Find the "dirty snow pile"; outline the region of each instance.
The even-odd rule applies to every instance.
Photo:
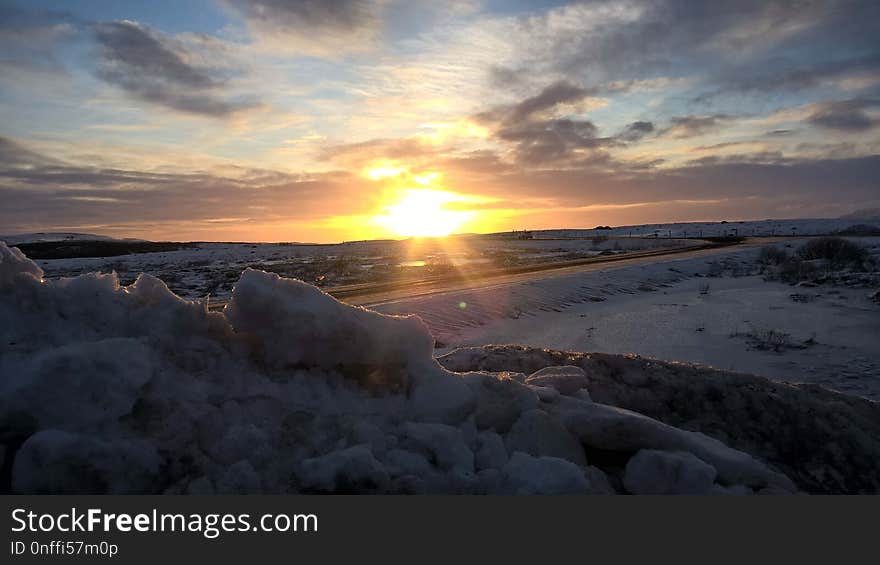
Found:
[[[433,339],[419,318],[388,316],[345,305],[305,283],[254,270],[244,271],[225,312],[208,312],[203,305],[178,298],[159,279],[143,274],[130,286],[120,286],[115,275],[90,274],[68,279],[44,280],[40,268],[15,249],[0,244],[0,434],[4,489],[20,493],[270,493],[299,492],[560,494],[565,493],[711,493],[794,492],[798,489],[788,477],[755,458],[699,432],[682,430],[638,413],[592,401],[585,372],[577,366],[545,367],[533,373],[449,372],[432,359]]]

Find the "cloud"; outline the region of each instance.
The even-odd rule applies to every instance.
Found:
[[[491,86],[497,88],[504,88],[521,85],[524,81],[524,72],[501,65],[494,64],[489,67],[488,71],[489,81]]]
[[[586,100],[593,92],[568,81],[559,81],[548,86],[535,95],[526,98],[517,103],[499,106],[473,116],[474,120],[490,128],[495,138],[513,145],[517,162],[532,164],[543,164],[568,158],[583,150],[593,150],[608,145],[612,140],[598,137],[598,129],[592,121],[553,115],[565,106],[576,106]]]
[[[616,85],[637,84],[658,79],[689,81],[691,100],[708,103],[719,97],[749,92],[760,96],[769,92],[794,91],[828,85],[844,88],[868,84],[880,72],[880,46],[877,41],[880,4],[872,0],[829,0],[821,2],[804,2],[796,0],[719,0],[711,2],[684,0],[603,0],[588,2],[574,2],[516,18],[513,24],[500,27],[508,46],[493,65],[486,67],[488,83],[497,88],[516,88],[566,77],[598,90]]]
[[[867,131],[880,124],[880,119],[866,112],[870,108],[880,107],[880,99],[854,99],[839,101],[830,101],[819,103],[816,109],[809,117],[807,121],[813,125],[826,129],[852,133]]]
[[[9,138],[0,136],[0,170],[27,169],[34,167],[61,165],[60,161],[45,156],[37,152],[33,151]]]
[[[740,218],[773,217],[833,217],[835,210],[842,206],[852,207],[878,200],[875,180],[880,174],[880,156],[842,158],[794,159],[781,157],[778,153],[767,152],[698,160],[679,167],[652,168],[641,170],[589,166],[561,169],[512,169],[500,179],[497,195],[512,201],[537,195],[552,200],[559,207],[573,207],[594,204],[611,204],[654,203],[660,205],[670,202],[688,200],[698,201],[727,200],[737,206],[703,208],[699,211],[704,220],[707,214],[715,216],[730,213]],[[655,211],[655,216],[637,218],[630,215],[626,221],[670,221],[674,218],[697,220],[702,218],[688,215],[687,207],[676,205]],[[799,210],[786,209],[795,205]]]
[[[770,56],[739,65],[725,65],[712,75],[712,80],[718,85],[717,89],[704,93],[697,97],[697,101],[703,101],[722,94],[785,91],[803,90],[830,84],[844,87],[848,85],[866,87],[872,83],[870,79],[880,71],[880,51],[863,55],[840,57],[824,61],[812,59],[804,61],[788,57]],[[876,75],[872,81],[877,82]]]
[[[685,61],[692,65],[719,53],[735,52],[741,57],[766,48],[815,26],[830,9],[818,3],[793,8],[793,2],[782,1],[724,0],[708,3],[679,0],[647,0],[598,2],[584,5],[567,6],[535,17],[528,24],[530,29],[538,29],[551,38],[550,51],[560,54],[558,65],[563,72],[592,75],[601,79],[614,75],[617,79],[638,78],[684,66]]]
[[[370,209],[370,182],[351,174],[292,175],[278,171],[230,168],[202,173],[165,173],[96,167],[66,163],[34,151],[13,140],[0,138],[0,224],[9,232],[57,230],[87,231],[95,230],[130,236],[173,238],[230,237],[230,229],[251,238],[287,239],[301,236],[309,224],[333,216],[364,213]],[[500,199],[493,207],[520,210],[538,223],[538,218],[529,211],[533,206],[556,206],[559,210],[572,209],[571,214],[555,213],[547,217],[545,227],[580,224],[642,222],[732,217],[826,217],[877,201],[875,180],[880,174],[880,156],[827,159],[791,159],[767,152],[700,160],[676,168],[627,168],[615,162],[567,162],[564,168],[525,166],[502,161],[496,152],[487,150],[431,157],[451,188]],[[255,236],[267,225],[279,226],[271,235]],[[364,150],[382,145],[378,142],[359,146]],[[216,218],[237,218],[219,226]],[[636,203],[641,212],[626,208]]]
[[[665,128],[658,132],[658,136],[664,136],[679,139],[695,137],[720,130],[724,123],[733,119],[733,117],[725,114],[713,114],[715,115],[697,116],[676,116],[671,118],[669,125]]]
[[[106,82],[120,88],[134,98],[186,113],[214,117],[224,117],[258,105],[252,100],[231,99],[223,93],[229,79],[229,71],[202,60],[198,53],[180,41],[135,22],[119,21],[95,24],[93,28],[96,41],[100,47],[100,60],[96,75]],[[200,43],[199,48],[218,49],[218,42],[205,41]],[[215,61],[223,61],[219,53],[214,53],[208,59]]]
[[[777,129],[766,132],[764,135],[768,137],[778,137],[789,136],[793,134],[795,130],[789,129]]]
[[[374,160],[400,160],[412,164],[417,164],[422,159],[438,155],[439,150],[417,138],[391,138],[387,139],[374,139],[360,142],[328,145],[322,148],[317,155],[319,160],[331,161],[351,167],[359,168]]]
[[[301,54],[332,57],[344,53],[362,51],[373,47],[381,34],[383,26],[382,14],[385,2],[378,0],[222,0],[232,12],[244,18],[252,35],[272,49],[297,52]]]
[[[127,234],[151,231],[154,238],[159,225],[177,223],[178,233],[191,233],[207,227],[212,219],[236,217],[243,223],[252,222],[251,230],[258,230],[260,224],[285,223],[289,236],[291,223],[314,221],[339,213],[359,211],[364,201],[355,197],[357,179],[345,174],[297,175],[273,171],[230,167],[212,172],[184,173],[167,173],[98,167],[64,162],[34,151],[13,140],[0,137],[0,203],[0,224],[7,233],[78,227],[85,229],[114,226],[117,233]]]
[[[501,122],[514,123],[533,118],[537,114],[552,110],[563,104],[574,104],[582,101],[593,93],[586,89],[569,81],[562,80],[554,83],[546,87],[537,94],[514,104],[499,106],[476,116],[479,121],[492,122]]]
[[[653,123],[649,121],[637,121],[628,125],[623,132],[618,135],[619,139],[625,142],[635,142],[656,131]]]
[[[66,73],[64,66],[57,56],[59,49],[77,36],[77,20],[65,12],[51,11],[25,11],[11,5],[0,4],[0,77],[9,81],[19,79],[19,73],[57,75]]]

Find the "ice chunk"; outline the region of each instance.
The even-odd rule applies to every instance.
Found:
[[[475,413],[475,423],[479,429],[493,429],[501,434],[507,432],[522,412],[537,407],[538,397],[533,390],[514,379],[501,377],[488,373],[469,373],[464,375],[463,379],[472,390],[476,400]]]
[[[516,451],[502,470],[502,480],[504,491],[519,494],[559,495],[568,494],[586,494],[590,492],[591,486],[582,469],[576,465],[563,459],[552,457],[536,457]]]
[[[22,445],[15,458],[12,474],[13,487],[16,492],[26,494],[133,494],[151,492],[153,483],[159,473],[160,459],[153,447],[143,442],[119,440],[105,441],[57,430],[44,430],[33,435]]]
[[[217,483],[217,491],[229,494],[252,494],[260,492],[261,480],[251,464],[246,460],[242,460],[230,466],[222,475]]]
[[[383,465],[375,459],[369,448],[363,444],[345,449],[334,451],[324,456],[303,460],[298,475],[301,485],[304,489],[325,492],[382,492],[388,487],[389,477]]]
[[[127,338],[115,338],[92,343],[77,343],[38,352],[21,373],[10,375],[10,397],[1,406],[7,410],[23,410],[36,419],[40,427],[66,429],[72,431],[97,425],[110,423],[131,412],[143,386],[152,378],[152,350],[142,342]]]
[[[430,453],[439,468],[445,471],[459,470],[470,473],[474,473],[474,456],[473,452],[466,443],[460,430],[451,426],[434,423],[407,423],[404,427],[404,445],[410,444],[415,448]]]
[[[634,412],[600,404],[569,399],[569,403],[548,405],[558,411],[565,426],[584,444],[602,449],[634,452],[640,449],[657,449],[667,451],[687,451],[715,467],[720,478],[728,484],[744,484],[752,487],[775,486],[792,491],[797,490],[785,475],[775,472],[746,453],[729,448],[720,442],[701,433],[681,430]]]
[[[235,287],[225,313],[234,330],[251,338],[257,352],[269,368],[284,370],[299,367],[335,370],[365,386],[397,390],[407,389],[409,374],[435,364],[432,358],[433,339],[423,322],[416,317],[394,317],[342,304],[317,288],[297,280],[282,278],[275,274],[247,269]]]
[[[690,453],[684,452],[668,452],[646,449],[636,453],[627,463],[623,479],[624,488],[634,494],[708,494],[712,492],[715,479],[717,474],[715,469]]]
[[[458,424],[474,411],[475,401],[475,396],[471,389],[460,376],[446,372],[436,367],[425,367],[422,374],[414,377],[414,382],[409,396],[411,419],[432,422],[451,424]]]
[[[555,388],[560,394],[567,395],[573,395],[582,389],[587,388],[588,384],[588,380],[584,371],[579,366],[556,366],[544,368],[533,373],[526,378],[525,383],[530,385]]]
[[[0,289],[11,286],[21,277],[30,277],[34,279],[41,280],[43,276],[43,270],[35,263],[29,259],[16,247],[8,247],[5,242],[0,241]]]
[[[515,423],[507,435],[506,444],[508,452],[520,451],[535,456],[550,456],[565,459],[583,467],[587,463],[583,448],[580,443],[564,426],[541,410],[530,410],[523,413]]]
[[[500,469],[508,462],[508,455],[503,440],[500,435],[492,431],[484,431],[479,434],[477,440],[477,450],[475,454],[475,465],[478,470],[493,469]]]

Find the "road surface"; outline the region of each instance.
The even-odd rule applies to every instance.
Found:
[[[704,257],[746,247],[762,246],[772,242],[778,242],[786,238],[755,237],[736,244],[710,242],[700,240],[692,246],[594,257],[572,261],[543,263],[507,269],[496,269],[466,277],[459,275],[446,276],[427,279],[330,287],[323,290],[338,299],[350,304],[371,307],[407,298],[440,294],[473,288],[479,288],[568,275],[574,273],[602,270],[611,266],[615,267],[651,263],[672,256],[679,258]],[[221,310],[226,306],[227,300],[211,300],[209,310]]]

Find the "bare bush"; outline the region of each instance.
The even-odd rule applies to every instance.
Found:
[[[765,246],[760,250],[757,262],[761,267],[777,266],[785,262],[789,257],[788,253],[784,249],[774,246]]]
[[[786,348],[790,347],[790,334],[772,329],[753,331],[751,338],[752,344],[756,349],[765,350],[771,350],[775,352],[779,352]]]
[[[864,262],[867,258],[867,251],[861,246],[849,240],[838,237],[823,237],[809,241],[798,249],[797,255],[804,260],[826,260],[833,269],[849,268],[861,270]]]
[[[731,337],[745,338],[750,347],[757,350],[779,353],[791,349],[804,349],[816,344],[815,333],[808,339],[802,342],[793,342],[789,333],[780,330],[769,328],[752,328],[745,333],[739,332],[732,334]]]
[[[817,271],[816,265],[804,260],[798,256],[791,256],[778,267],[778,275],[779,279],[785,282],[792,283],[808,280],[815,278]]]

